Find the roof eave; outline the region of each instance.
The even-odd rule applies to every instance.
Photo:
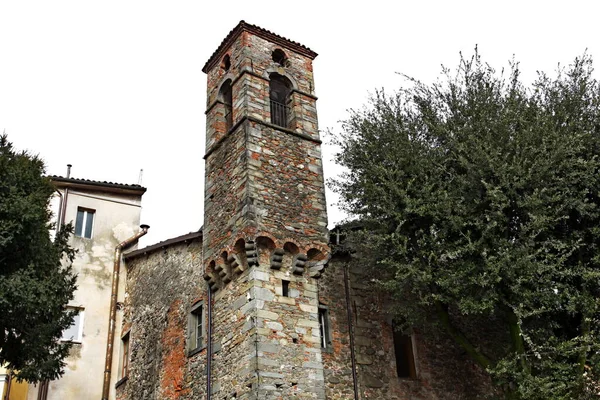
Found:
[[[135,250],[125,254],[124,255],[125,260],[130,260],[137,257],[150,254],[162,249],[179,244],[188,242],[200,239],[202,239],[202,230],[186,234],[173,238],[145,247],[141,249]]]
[[[141,186],[137,187],[129,185],[118,184],[105,182],[91,181],[82,180],[70,178],[66,178],[54,176],[51,176],[50,179],[57,188],[73,188],[83,190],[89,190],[100,191],[119,194],[142,196],[146,191],[146,188]]]
[[[316,58],[318,54],[309,48],[297,42],[295,42],[258,26],[247,23],[242,20],[225,38],[206,63],[202,69],[203,73],[208,73],[218,62],[224,55],[232,43],[245,31],[277,44],[288,49],[312,59]]]

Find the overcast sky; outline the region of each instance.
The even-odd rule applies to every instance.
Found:
[[[453,68],[458,63],[460,51],[470,56],[476,44],[485,60],[500,70],[514,54],[521,66],[525,80],[533,80],[537,69],[552,72],[559,62],[566,65],[586,50],[600,63],[599,1],[374,1],[184,1],[112,1],[54,1],[0,0],[0,130],[4,129],[15,146],[43,156],[49,174],[65,175],[67,163],[73,164],[72,177],[123,183],[138,183],[140,169],[144,170],[142,184],[149,189],[143,198],[142,222],[151,225],[150,233],[141,240],[143,246],[196,230],[203,224],[203,192],[206,77],[200,69],[230,30],[242,19],[304,44],[318,53],[314,68],[320,129],[338,131],[348,109],[361,107],[375,88],[397,89],[406,83],[397,71],[430,83],[439,77],[442,64]],[[344,217],[334,205],[335,197],[328,191],[330,227]],[[332,177],[337,169],[330,161],[333,149],[324,144],[325,176]]]

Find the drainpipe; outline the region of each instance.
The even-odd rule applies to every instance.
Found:
[[[207,395],[206,399],[211,400],[212,391],[211,384],[212,355],[212,290],[210,286],[207,281],[208,290],[207,293],[207,332],[208,339],[207,346]]]
[[[59,221],[58,226],[59,228],[64,225],[65,216],[67,203],[68,193],[69,190],[67,186],[64,189],[64,199],[61,195],[61,206],[59,210]],[[70,176],[72,164],[67,164],[67,178],[70,178]]]
[[[345,290],[347,313],[350,343],[352,370],[353,379],[354,397],[355,400],[359,400],[358,395],[358,390],[357,371],[356,367],[355,346],[355,342],[353,320],[349,289],[349,283],[348,266],[343,266],[344,274],[344,278]]]
[[[115,247],[113,274],[112,282],[110,307],[109,326],[106,351],[104,376],[102,396],[102,400],[108,400],[109,396],[110,385],[112,364],[113,346],[115,331],[117,302],[119,275],[122,251],[136,242],[147,233],[149,226],[144,224],[140,226],[141,230],[138,233],[122,242]]]
[[[59,203],[57,219],[56,228],[55,228],[57,233],[59,232],[62,225],[62,208],[63,202],[64,200],[63,195],[60,191],[60,190],[57,189],[55,190],[59,197],[60,198]]]

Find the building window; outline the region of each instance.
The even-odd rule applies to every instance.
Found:
[[[397,376],[400,378],[406,378],[415,379],[417,378],[413,347],[412,337],[403,333],[393,324],[393,333],[395,356],[396,362]]]
[[[75,226],[75,235],[81,237],[88,238],[92,238],[93,224],[95,214],[95,210],[87,209],[79,207],[77,211],[77,214]]]
[[[321,349],[331,349],[332,347],[330,332],[328,310],[325,306],[319,305],[318,312],[319,323],[321,342]]]
[[[270,76],[270,102],[271,122],[276,125],[286,128],[289,126],[290,109],[289,104],[291,96],[291,84],[288,79],[281,75],[273,72]]]
[[[61,340],[66,341],[70,341],[80,343],[82,342],[83,321],[84,313],[83,309],[79,308],[71,307],[67,307],[67,310],[76,311],[73,322],[68,328],[63,331]]]
[[[122,351],[121,352],[122,356],[121,360],[120,377],[124,378],[128,376],[129,359],[130,341],[130,333],[129,331],[121,338],[121,347]]]
[[[188,347],[188,351],[193,354],[204,347],[204,328],[203,303],[201,302],[194,305],[189,315],[189,325],[188,330],[189,334]]]
[[[225,55],[223,59],[221,64],[221,68],[225,71],[229,71],[231,64],[230,56],[229,55]]]
[[[282,296],[287,297],[289,297],[289,287],[290,281],[286,280],[282,280]]]
[[[275,49],[272,53],[272,60],[276,63],[285,68],[288,64],[288,59],[284,51],[280,49]]]
[[[219,99],[223,102],[224,106],[225,132],[226,133],[232,128],[233,124],[233,111],[232,106],[233,102],[232,97],[232,81],[228,78],[222,85],[219,92]]]

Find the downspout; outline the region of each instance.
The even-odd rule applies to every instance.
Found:
[[[60,199],[59,202],[58,214],[57,219],[56,230],[57,234],[60,230],[62,226],[62,208],[64,200],[63,196],[60,190],[56,189],[56,193],[58,194]]]
[[[112,364],[113,346],[115,332],[116,318],[117,301],[119,277],[121,258],[123,250],[135,243],[148,232],[149,226],[142,224],[138,233],[122,242],[115,247],[113,273],[111,293],[110,311],[109,320],[109,326],[106,351],[104,377],[102,395],[102,400],[108,400],[109,396],[110,385]]]
[[[207,345],[207,394],[206,399],[211,400],[212,391],[211,382],[212,356],[212,295],[212,291],[211,287],[207,282],[208,287],[207,296],[207,334],[208,338]]]
[[[354,331],[352,310],[351,305],[349,287],[349,283],[348,266],[343,266],[344,274],[344,279],[345,289],[346,303],[350,343],[351,356],[352,370],[353,379],[354,399],[359,400],[358,393],[357,368],[356,370],[355,344],[355,340]]]
[[[64,187],[64,198],[61,194],[61,205],[59,209],[59,219],[57,232],[64,224],[67,203],[68,193],[68,187]],[[71,170],[72,166],[71,164],[67,164],[67,178],[70,178]]]

